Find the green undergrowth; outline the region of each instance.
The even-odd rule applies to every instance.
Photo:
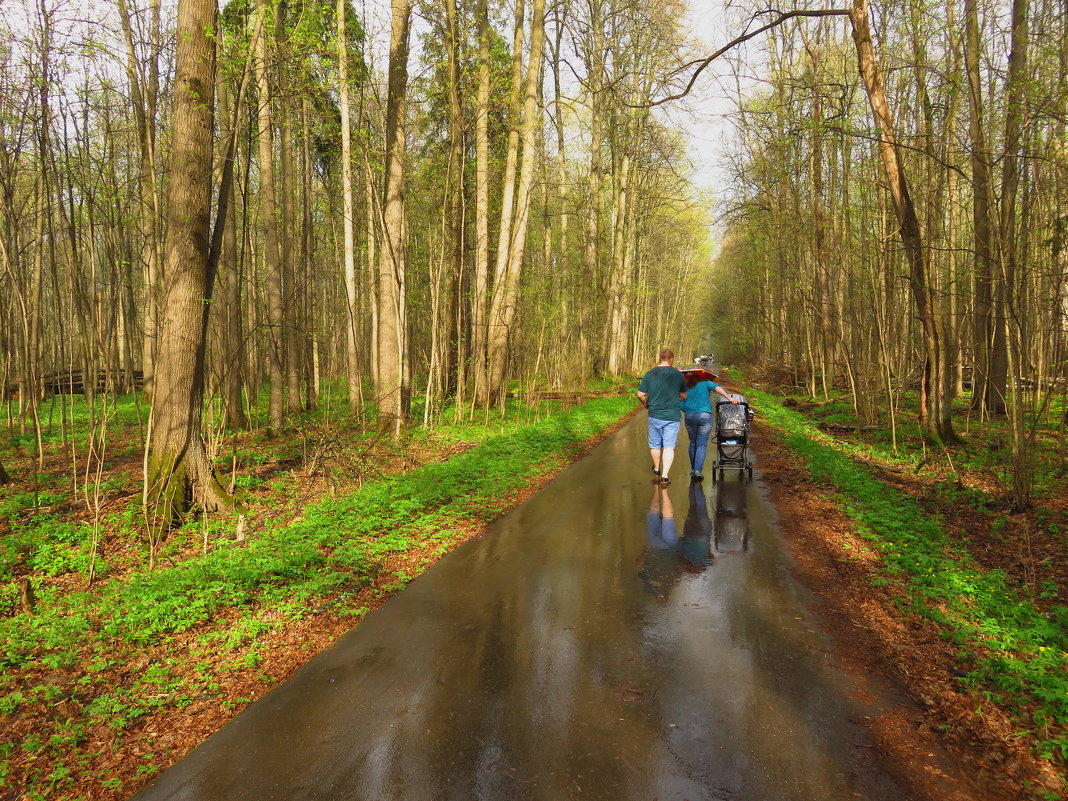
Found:
[[[859,433],[850,436],[850,448],[883,462],[914,471],[919,475],[942,481],[941,491],[978,508],[990,509],[1007,506],[1012,482],[1013,459],[1009,421],[1004,418],[980,420],[978,414],[969,409],[970,395],[953,399],[955,431],[964,444],[939,447],[926,437],[913,410],[920,407],[918,392],[910,391],[901,396],[896,415],[896,443],[884,411],[880,425],[861,426]],[[1038,501],[1060,490],[1064,476],[1055,468],[1059,461],[1058,426],[1066,411],[1061,399],[1057,397],[1037,419],[1030,409],[1025,415],[1025,427],[1035,427],[1035,438],[1030,442],[1031,457],[1036,468],[1033,475],[1033,496]],[[850,394],[811,405],[805,404],[806,398],[795,396],[805,416],[820,424],[827,424],[849,429],[858,426],[857,416]],[[967,474],[982,476],[987,479],[985,488],[964,486],[958,479]]]
[[[937,623],[942,637],[956,645],[959,664],[967,673],[960,681],[975,693],[998,702],[1014,711],[1038,742],[1041,754],[1063,763],[1068,759],[1068,610],[1061,605],[1043,613],[1014,589],[1002,571],[982,569],[963,549],[953,544],[938,520],[923,510],[912,498],[877,479],[855,455],[862,450],[827,438],[803,415],[783,407],[777,398],[754,389],[746,392],[763,419],[783,433],[788,446],[805,459],[813,479],[835,490],[843,501],[846,514],[856,522],[859,534],[881,554],[884,575],[872,581],[883,584],[897,578],[905,591],[899,602],[905,611],[917,613]]]
[[[296,520],[262,529],[242,542],[229,540],[206,555],[188,558],[168,567],[105,580],[92,592],[67,593],[42,585],[35,613],[0,618],[0,715],[14,714],[24,707],[77,700],[79,712],[41,735],[19,742],[0,742],[0,791],[5,787],[14,757],[48,766],[50,772],[30,777],[44,798],[78,771],[48,759],[79,748],[88,726],[105,723],[119,731],[163,705],[180,707],[217,690],[219,671],[255,669],[263,657],[261,639],[290,622],[326,609],[357,617],[365,612],[356,593],[377,580],[385,593],[401,588],[474,523],[493,520],[514,502],[515,493],[574,454],[635,407],[632,396],[604,397],[524,423],[519,415],[476,443],[469,438],[481,432],[476,425],[444,434],[472,446],[456,456],[367,484],[352,494],[307,506]],[[192,674],[166,657],[156,658],[129,683],[113,687],[106,682],[116,667],[179,636],[199,642],[189,658],[205,662]],[[431,556],[392,573],[388,566],[393,556],[417,548]],[[25,682],[25,676],[67,675],[59,690],[53,681]]]

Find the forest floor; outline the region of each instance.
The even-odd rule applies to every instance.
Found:
[[[926,743],[939,743],[951,752],[965,776],[974,777],[982,799],[1066,799],[1064,752],[1042,755],[1044,739],[1063,744],[1063,736],[1034,725],[1031,707],[1010,709],[988,688],[967,686],[960,644],[928,616],[914,612],[914,590],[904,581],[889,579],[883,559],[847,510],[857,503],[813,475],[805,459],[789,446],[786,432],[757,418],[755,424],[762,478],[769,487],[801,577],[817,598],[825,629],[832,635],[842,665],[858,676],[879,676],[911,695],[917,708],[889,712],[869,721],[877,741],[894,763],[914,766],[913,779],[930,773],[932,799],[939,795],[937,770],[932,772]],[[953,551],[968,555],[986,572],[1004,575],[1014,594],[1049,618],[1062,617],[1068,597],[1068,493],[1063,475],[1054,471],[1055,437],[1046,435],[1045,468],[1038,480],[1034,507],[1026,512],[1013,512],[1004,476],[998,476],[991,456],[1006,446],[1004,422],[971,429],[962,446],[936,454],[924,449],[919,436],[903,435],[897,453],[886,446],[886,431],[873,426],[857,426],[848,398],[840,395],[831,404],[797,394],[782,404],[814,422],[834,448],[846,448],[878,481],[912,500],[946,532]],[[1064,696],[1063,682],[1054,691]]]
[[[483,531],[486,524],[523,500],[617,426],[618,422],[545,461],[506,494],[453,521],[448,538],[427,537],[384,552],[369,580],[343,594],[343,603],[321,597],[296,617],[264,602],[252,635],[229,642],[218,637],[249,625],[247,610],[221,607],[208,623],[169,633],[141,650],[115,648],[119,659],[109,660],[89,649],[67,664],[4,664],[0,691],[0,799],[124,799],[335,640],[447,551]],[[781,431],[757,420],[758,465],[775,501],[802,580],[812,589],[842,666],[860,676],[878,675],[916,699],[917,707],[884,713],[869,722],[887,764],[903,765],[928,801],[945,800],[945,780],[928,755],[945,745],[963,774],[975,777],[977,788],[952,796],[959,801],[1064,798],[1063,763],[1037,756],[1038,733],[1026,730],[1019,717],[964,685],[956,649],[930,620],[901,607],[902,584],[872,582],[879,560],[845,511],[845,502],[811,474]],[[937,469],[905,470],[889,461],[872,458],[869,465],[878,477],[940,516],[954,538],[986,568],[1002,569],[1022,595],[1048,611],[1065,602],[1068,521],[1063,481],[1047,482],[1035,511],[1012,515],[988,470],[954,472],[953,488]],[[345,494],[361,484],[468,453],[496,426],[488,420],[480,435],[469,430],[410,440],[403,449],[384,441],[336,444],[326,458],[345,469],[308,479],[307,430],[285,446],[252,438],[242,444],[244,465],[255,465],[244,482],[251,490],[249,537],[268,520],[299,520],[314,503]],[[137,489],[127,477],[140,467],[133,449],[116,448],[102,481],[108,487],[109,521],[126,519]],[[101,538],[102,558],[109,566],[109,577],[135,572],[144,559],[144,543],[115,533]],[[204,537],[219,535],[217,529],[192,526],[160,554],[166,565],[196,556]],[[792,402],[843,441],[859,436],[825,420],[835,408],[804,400]],[[74,591],[85,576],[74,569],[49,577],[54,592]],[[139,686],[139,698],[105,693],[99,688]],[[499,431],[520,430],[524,421],[514,420]]]

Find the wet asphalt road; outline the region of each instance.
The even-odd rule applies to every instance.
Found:
[[[872,711],[849,699],[850,679],[828,664],[827,642],[810,621],[807,592],[796,583],[759,482],[743,483],[735,472],[722,484],[688,485],[684,433],[673,472],[675,483],[663,491],[651,485],[642,414],[479,538],[449,554],[285,684],[251,707],[136,796],[137,801],[258,801],[304,799],[379,801],[561,801],[565,799],[798,801],[854,798],[899,801],[910,794],[872,764],[873,750],[859,721]]]

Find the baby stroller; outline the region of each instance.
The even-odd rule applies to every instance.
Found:
[[[750,421],[755,414],[749,407],[747,399],[742,395],[734,394],[730,396],[740,402],[735,406],[729,400],[720,398],[717,404],[716,427],[717,459],[712,470],[713,481],[722,480],[726,469],[735,469],[746,472],[752,479],[752,463],[748,460],[747,449],[750,433]]]

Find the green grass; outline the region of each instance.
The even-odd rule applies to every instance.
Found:
[[[294,616],[308,599],[361,587],[374,577],[383,556],[427,540],[448,540],[460,519],[492,519],[503,510],[508,494],[634,407],[631,398],[600,399],[488,439],[460,456],[369,484],[350,496],[322,502],[306,509],[298,522],[268,529],[242,544],[233,544],[156,572],[142,572],[125,581],[107,581],[93,599],[79,594],[54,598],[42,588],[39,611],[33,615],[17,615],[0,621],[0,657],[10,666],[46,658],[65,666],[77,657],[78,632],[96,631],[95,637],[143,644],[203,624],[225,608],[289,602]],[[70,553],[57,548],[33,552],[44,572],[57,571]],[[48,540],[77,542],[85,528],[48,520],[48,526],[64,528],[64,534],[52,533]]]
[[[321,608],[355,616],[367,613],[355,593],[381,576],[385,593],[401,589],[422,566],[384,574],[385,564],[394,554],[423,546],[438,554],[459,536],[461,523],[494,519],[510,504],[509,495],[572,454],[635,407],[631,397],[596,399],[568,410],[539,410],[544,419],[523,423],[531,411],[518,408],[502,419],[454,425],[440,435],[478,444],[458,456],[364,485],[355,493],[309,506],[294,523],[271,526],[240,543],[231,539],[213,551],[152,572],[143,571],[121,580],[107,577],[91,592],[60,592],[41,581],[36,612],[0,618],[0,712],[14,715],[31,704],[50,706],[70,694],[83,700],[82,712],[70,721],[53,721],[48,731],[19,742],[0,742],[0,788],[6,788],[13,761],[36,763],[32,779],[34,791],[46,795],[70,784],[75,774],[60,759],[61,754],[81,754],[86,728],[101,723],[120,731],[163,706],[181,707],[218,690],[220,674],[232,670],[256,670],[262,659],[261,640],[295,620]],[[170,658],[157,658],[124,685],[109,684],[110,669],[189,631],[196,631],[204,661],[199,671],[180,670]],[[77,548],[86,530],[46,515],[24,521],[28,538],[35,531],[52,545],[32,551],[41,572],[57,569],[71,556],[58,546]],[[44,671],[70,676],[75,689],[47,684],[25,686],[19,677],[37,675]],[[6,582],[0,601],[15,606],[15,582]],[[197,525],[175,532],[171,539],[196,538]]]
[[[884,572],[901,580],[906,592],[902,606],[937,623],[945,639],[956,645],[960,664],[968,671],[962,682],[978,694],[995,699],[1017,713],[1036,734],[1041,753],[1064,762],[1068,757],[1068,609],[1057,605],[1045,614],[1019,594],[1000,571],[982,569],[967,553],[952,544],[938,520],[922,510],[914,500],[877,479],[869,469],[851,455],[863,449],[844,446],[822,435],[813,422],[798,413],[784,408],[775,397],[756,390],[746,392],[766,421],[783,432],[787,446],[803,457],[813,478],[838,492],[847,514],[856,522],[859,532],[881,555]]]

